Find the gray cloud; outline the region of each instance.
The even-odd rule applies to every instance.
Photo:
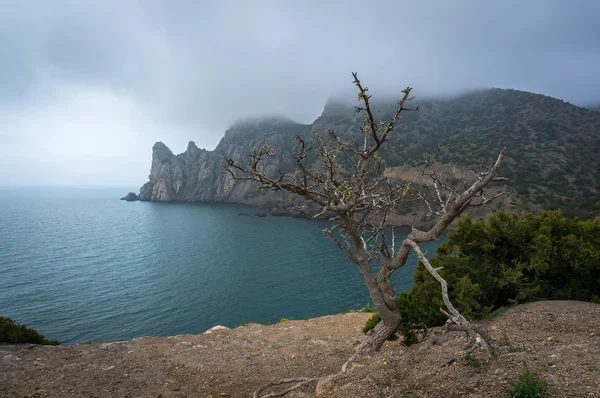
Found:
[[[600,38],[600,3],[586,0],[560,1],[546,0],[487,2],[477,0],[404,2],[392,1],[223,1],[98,1],[58,0],[51,2],[41,1],[6,2],[0,9],[0,118],[4,121],[0,139],[6,149],[0,163],[0,183],[140,184],[145,179],[150,161],[150,148],[155,140],[164,140],[175,152],[184,150],[188,140],[195,140],[200,147],[214,148],[228,125],[239,118],[267,114],[283,114],[307,124],[317,117],[329,95],[352,89],[350,71],[357,71],[375,94],[387,95],[404,86],[413,85],[418,96],[444,95],[479,87],[509,87],[547,94],[579,104],[599,101]]]

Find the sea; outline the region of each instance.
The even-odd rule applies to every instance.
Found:
[[[37,330],[47,338],[60,340],[64,344],[125,340],[145,336],[160,336],[201,333],[214,325],[233,327],[250,322],[273,323],[283,319],[305,319],[357,309],[370,304],[368,293],[358,269],[322,232],[329,222],[287,217],[257,217],[255,207],[230,204],[128,202],[119,200],[129,188],[18,187],[0,189],[0,314]],[[396,290],[410,290],[417,259],[412,254],[407,265],[392,276]],[[440,241],[422,245],[432,255]],[[408,229],[395,229],[398,237],[408,234]]]

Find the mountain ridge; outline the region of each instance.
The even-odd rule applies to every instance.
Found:
[[[518,90],[493,88],[473,91],[448,99],[426,99],[413,101],[421,111],[406,113],[381,153],[388,167],[413,169],[423,164],[423,154],[438,151],[439,161],[467,169],[476,168],[482,161],[490,163],[504,146],[508,148],[508,156],[502,172],[509,180],[508,185],[514,194],[502,204],[516,210],[537,210],[561,207],[570,215],[589,216],[600,210],[600,160],[593,153],[600,153],[600,113],[552,97]],[[308,136],[312,130],[325,131],[331,128],[340,136],[349,137],[360,132],[361,115],[353,111],[352,103],[334,99],[327,101],[320,116],[312,124],[301,124],[280,116],[248,119],[236,122],[228,129],[214,151],[199,149],[192,141],[185,152],[175,156],[161,141],[154,145],[149,181],[140,188],[139,199],[149,201],[232,202],[260,205],[280,213],[286,213],[292,198],[281,193],[258,191],[256,185],[232,180],[225,169],[225,157],[245,160],[252,149],[268,143],[276,150],[267,170],[293,169],[293,135]],[[372,103],[376,118],[386,120],[392,115],[396,105],[393,100],[373,98]],[[424,218],[421,209],[416,209],[411,220]]]

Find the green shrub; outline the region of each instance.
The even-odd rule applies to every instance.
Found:
[[[375,307],[374,306],[372,307],[368,304],[367,306],[363,307],[359,310],[359,312],[370,313],[376,313],[377,311]]]
[[[372,313],[374,314],[370,317],[362,328],[362,332],[366,334],[369,330],[373,329],[381,320],[380,316],[376,313]],[[388,339],[390,341],[394,341],[398,339],[398,337],[396,334],[392,334]]]
[[[28,343],[50,345],[59,345],[60,343],[55,340],[49,340],[36,331],[25,326],[16,324],[12,319],[4,317],[0,317],[0,343],[11,343],[9,344]]]
[[[508,305],[497,308],[487,316],[490,319],[494,319],[502,315],[512,307]]]
[[[364,326],[362,328],[362,332],[366,334],[369,330],[373,329],[381,320],[380,316],[376,313],[374,313],[366,322]]]
[[[474,220],[467,215],[460,219],[457,230],[449,235],[448,241],[437,248],[437,256],[430,260],[434,268],[443,267],[439,272],[448,284],[450,298],[462,314],[470,319],[498,316],[516,303],[547,299],[598,301],[600,296],[600,250],[600,219],[582,221],[575,218],[564,218],[559,211],[548,211],[538,215],[531,214],[519,215],[499,209],[486,220],[482,218]],[[417,340],[416,335],[430,327],[443,325],[446,319],[439,309],[445,307],[442,300],[440,285],[423,266],[419,265],[413,277],[415,284],[409,292],[402,292],[397,298],[402,318],[398,332],[404,336],[406,345]],[[369,331],[376,323],[372,317],[364,329]]]
[[[479,369],[483,367],[485,363],[482,359],[475,356],[471,353],[467,353],[466,357],[465,355],[465,360],[467,365],[474,368]]]
[[[517,380],[512,380],[509,382],[510,386],[508,393],[513,398],[548,398],[551,396],[548,391],[549,386],[546,380],[536,375],[527,367],[524,373],[519,376]]]

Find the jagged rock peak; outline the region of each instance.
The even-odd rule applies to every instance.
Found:
[[[179,155],[177,156],[184,156],[190,158],[196,158],[201,156],[204,157],[208,156],[212,151],[207,150],[203,148],[199,148],[195,143],[194,141],[189,141],[186,151]]]
[[[194,141],[189,141],[187,148],[187,151],[190,152],[194,151],[199,149],[195,143]]]
[[[171,150],[163,143],[159,141],[155,143],[152,149],[153,151],[153,156],[159,160],[161,162],[167,161],[173,154]]]

